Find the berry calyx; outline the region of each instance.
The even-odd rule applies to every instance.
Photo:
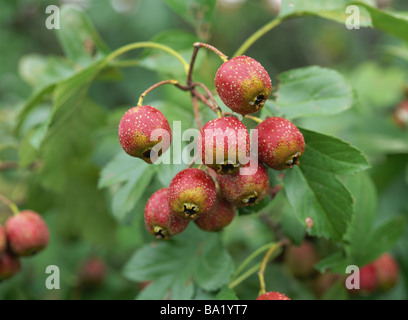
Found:
[[[260,295],[255,299],[258,300],[292,300],[289,298],[285,295],[279,292],[267,292]]]
[[[170,210],[167,199],[168,195],[168,188],[162,188],[153,193],[148,200],[145,207],[144,216],[145,224],[148,231],[154,236],[158,239],[162,239],[167,240],[171,237],[175,235],[180,233],[186,229],[188,225],[188,221],[184,221],[180,219],[174,214]]]
[[[232,204],[228,202],[220,196],[217,195],[216,201],[214,206],[212,210],[208,213],[193,221],[201,230],[212,232],[216,232],[220,231],[227,226],[232,222],[235,216],[236,208]]]
[[[243,175],[238,172],[234,174],[224,175],[217,174],[217,178],[223,198],[235,206],[240,207],[252,206],[258,203],[268,195],[269,187],[269,176],[266,168],[258,161],[256,172],[251,175]]]
[[[218,69],[214,79],[217,92],[225,105],[233,111],[243,115],[256,112],[262,108],[265,102],[270,96],[272,89],[272,85],[271,80],[267,72],[259,62],[247,56],[237,56],[223,63]]]
[[[14,275],[18,273],[21,269],[21,265],[19,257],[16,256],[7,250],[0,256],[0,281],[3,280],[11,278]]]
[[[258,154],[260,161],[269,167],[276,170],[283,170],[300,164],[299,159],[305,151],[305,143],[304,138],[301,132],[293,123],[286,119],[281,117],[271,117],[266,119],[256,127],[258,135]]]
[[[30,210],[24,210],[18,214],[8,218],[5,224],[5,229],[10,249],[15,254],[19,256],[31,256],[43,250],[48,244],[50,236],[47,224],[39,214]]]
[[[171,128],[167,119],[159,110],[151,106],[146,105],[130,108],[123,116],[120,121],[118,133],[120,143],[125,152],[131,156],[139,158],[150,164],[153,162],[152,159],[157,158],[170,147],[171,140],[172,136],[171,132]],[[152,134],[157,138],[157,140],[152,138]],[[161,143],[160,143],[163,139],[165,140]]]
[[[203,163],[220,174],[230,174],[236,172],[241,167],[240,160],[244,160],[250,156],[250,139],[249,134],[245,126],[241,121],[234,117],[220,117],[212,120],[206,123],[201,130],[197,142],[201,146],[202,158]]]
[[[211,211],[215,203],[216,197],[216,188],[213,180],[205,171],[195,168],[188,168],[177,173],[170,183],[168,193],[168,203],[171,211],[183,220],[192,221],[201,216]]]

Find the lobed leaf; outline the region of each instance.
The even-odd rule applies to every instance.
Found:
[[[351,88],[343,76],[335,70],[314,66],[290,70],[279,75],[279,89],[276,101],[267,100],[266,106],[273,115],[278,116],[283,116],[289,119],[310,116],[334,115],[351,108],[353,101],[353,93]]]
[[[152,281],[154,287],[154,291],[148,287],[139,294],[138,299],[159,299],[165,297],[172,299],[192,299],[196,285],[205,290],[212,291],[217,290],[225,286],[228,282],[233,270],[233,263],[230,256],[221,243],[220,235],[217,233],[208,233],[200,230],[194,225],[190,225],[183,233],[167,241],[159,241],[148,244],[137,250],[124,267],[124,274],[126,278],[135,281]]]

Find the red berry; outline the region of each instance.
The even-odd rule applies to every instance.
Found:
[[[289,298],[285,295],[279,292],[267,292],[263,294],[262,294],[255,299],[258,300],[292,300]]]
[[[49,241],[49,230],[47,224],[39,214],[30,210],[25,210],[16,215],[12,216],[8,218],[5,225],[5,229],[9,245],[12,252],[19,256],[31,256],[43,250],[47,245]]]
[[[373,264],[374,263],[370,263],[360,268],[359,279],[360,277],[360,289],[362,294],[369,294],[375,292],[378,286],[378,280],[375,268]]]
[[[7,246],[7,239],[5,230],[3,226],[1,224],[0,226],[0,257],[5,250]]]
[[[395,109],[393,112],[393,119],[395,123],[398,126],[403,129],[405,129],[407,127],[408,121],[408,100],[403,100]]]
[[[236,210],[234,206],[218,195],[215,204],[212,210],[208,213],[200,217],[194,221],[197,226],[201,229],[205,231],[219,231],[221,230],[232,222],[235,216],[235,212]]]
[[[267,72],[260,63],[252,58],[245,56],[238,56],[227,61],[222,64],[217,71],[215,78],[215,85],[217,92],[224,103],[228,107],[233,111],[243,115],[255,112],[262,108],[265,102],[271,94],[272,88],[271,80]]]
[[[98,257],[94,256],[86,259],[80,266],[78,274],[79,284],[88,287],[96,287],[102,284],[106,277],[107,271],[107,267],[105,261]]]
[[[399,278],[399,267],[396,261],[390,253],[385,253],[373,262],[373,265],[375,269],[378,281],[378,285],[379,289],[386,291],[394,287],[397,282]]]
[[[260,161],[269,167],[276,170],[282,170],[299,164],[299,159],[304,152],[305,148],[305,143],[304,138],[301,132],[293,123],[286,119],[279,117],[271,117],[266,119],[256,127],[258,135],[258,154]]]
[[[162,188],[153,193],[148,200],[146,204],[144,214],[145,224],[148,231],[158,239],[163,239],[167,240],[171,237],[175,235],[180,233],[186,229],[189,223],[188,221],[184,221],[180,219],[174,214],[170,210],[167,199],[168,195],[168,188]]]
[[[195,168],[188,168],[177,173],[170,183],[168,193],[168,203],[171,211],[183,220],[191,221],[211,211],[215,203],[216,197],[216,189],[214,181],[209,175],[202,170]]]
[[[211,120],[204,125],[200,133],[197,143],[201,146],[202,156],[202,162],[220,174],[229,174],[237,171],[242,165],[239,163],[246,160],[250,154],[250,139],[249,134],[244,124],[235,117],[224,117]]]
[[[269,176],[266,168],[262,164],[258,162],[257,171],[251,175],[243,175],[238,172],[230,175],[217,175],[217,180],[219,184],[222,195],[226,200],[235,206],[240,207],[244,207],[256,204],[268,195],[269,187]]]
[[[21,266],[20,259],[7,250],[0,256],[0,281],[3,280],[8,279],[10,278],[21,270]]]
[[[308,277],[312,275],[316,272],[315,265],[319,260],[318,253],[313,243],[309,241],[304,241],[300,246],[290,245],[286,247],[284,255],[284,261],[286,266],[291,274],[295,277],[300,278],[304,278]]]
[[[118,132],[120,144],[126,153],[132,156],[140,158],[151,165],[153,157],[158,157],[170,147],[171,139],[171,129],[167,119],[159,110],[151,106],[144,105],[130,108],[123,116],[120,122]],[[157,140],[151,140],[153,131],[157,136]],[[168,142],[165,137],[163,142],[159,144],[163,139],[164,135],[168,137]]]

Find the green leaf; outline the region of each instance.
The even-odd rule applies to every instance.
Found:
[[[366,113],[378,113],[380,108],[384,109],[395,103],[401,97],[401,89],[405,83],[406,79],[406,72],[402,69],[395,66],[382,66],[376,61],[368,61],[357,66],[352,71],[348,77],[353,88],[357,94],[359,103],[358,107],[363,109]]]
[[[135,281],[153,281],[154,290],[148,287],[142,291],[138,298],[143,299],[159,299],[166,297],[173,299],[192,299],[194,292],[194,287],[197,286],[205,290],[212,291],[217,290],[225,286],[228,282],[233,270],[233,261],[222,244],[219,233],[207,233],[200,230],[192,223],[182,234],[176,236],[168,241],[158,241],[148,244],[137,250],[124,267],[124,275],[129,279]]]
[[[306,144],[306,149],[300,160],[302,165],[306,162],[306,166],[311,166],[320,170],[329,172],[335,174],[348,174],[364,170],[370,167],[367,159],[361,151],[354,147],[349,143],[337,138],[304,129],[300,129],[304,137]]]
[[[313,225],[309,232],[312,235],[340,240],[345,232],[352,215],[352,198],[349,192],[339,180],[333,175],[313,167],[303,161],[301,167],[296,167],[285,173],[285,182],[284,189],[289,202],[302,223],[305,224],[305,218],[312,218]]]
[[[51,84],[47,86],[33,92],[29,98],[25,103],[22,108],[18,116],[16,125],[15,130],[17,133],[21,133],[20,132],[23,126],[24,128],[24,123],[36,107],[51,94],[52,94],[56,86],[56,84]]]
[[[385,120],[383,116],[378,114],[373,115],[364,115],[364,119],[360,118],[356,118],[354,123],[343,132],[342,131],[342,136],[364,151],[367,155],[390,154],[408,153],[408,132],[401,130],[394,124]]]
[[[383,253],[391,250],[402,235],[406,228],[406,219],[400,216],[390,219],[378,226],[374,225],[376,214],[378,201],[375,186],[368,174],[364,173],[348,176],[345,180],[346,185],[353,195],[354,200],[354,214],[346,233],[344,235],[345,251],[335,253],[319,262],[317,269],[323,271],[328,269],[335,272],[343,272],[347,266],[352,264],[360,267],[374,260]]]
[[[143,173],[150,165],[138,158],[132,157],[123,152],[120,152],[102,169],[98,185],[99,188],[103,188],[125,182],[134,177],[140,177]]]
[[[185,20],[197,29],[199,37],[208,37],[208,31],[213,21],[216,4],[216,0],[163,0],[167,5]]]
[[[79,237],[90,243],[99,247],[105,245],[114,245],[116,236],[116,225],[114,220],[107,209],[104,193],[95,188],[97,181],[97,172],[94,168],[90,168],[88,164],[79,164],[74,168],[70,168],[69,172],[69,179],[64,188],[64,192],[56,195],[55,203],[55,208],[57,211],[58,227],[57,232],[61,235]]]
[[[373,27],[403,39],[403,40],[408,41],[408,35],[407,31],[408,27],[408,19],[404,16],[397,13],[390,12],[378,9],[372,6],[366,4],[361,1],[352,1],[348,4],[355,4],[362,8],[365,8],[369,13],[371,17]]]
[[[66,78],[70,76],[76,72],[75,65],[71,61],[58,57],[47,57],[36,54],[29,54],[22,57],[19,62],[19,74],[28,84],[35,88],[42,88]]]
[[[89,165],[87,160],[91,157],[92,147],[95,142],[92,137],[94,130],[98,127],[104,124],[105,112],[101,107],[90,100],[85,100],[82,105],[73,106],[72,112],[58,113],[52,118],[55,122],[46,133],[42,132],[43,128],[39,126],[43,142],[39,147],[39,157],[42,161],[41,174],[41,182],[44,187],[55,192],[59,192],[63,193],[66,186],[71,179],[70,175],[72,169],[79,165]],[[80,106],[86,105],[86,108]]]
[[[238,300],[238,298],[236,295],[236,294],[233,289],[232,289],[227,286],[223,288],[217,293],[217,294],[215,298],[217,300]]]
[[[336,281],[324,294],[321,299],[322,300],[347,300],[348,298],[348,293],[343,281]]]
[[[282,230],[287,237],[296,245],[301,245],[305,237],[306,230],[304,226],[297,216],[292,208],[288,202],[287,204],[287,199],[285,199],[285,204],[282,211],[281,224],[282,222]]]
[[[359,174],[348,176],[345,180],[346,186],[351,192],[355,200],[354,205],[354,210],[355,212],[344,238],[347,244],[345,248],[348,256],[353,263],[357,265],[362,265],[370,261],[365,258],[368,249],[373,245],[371,240],[374,240],[367,236],[370,234],[373,227],[378,200],[375,186],[368,174],[364,173],[359,173]]]
[[[273,115],[279,115],[291,119],[308,116],[331,115],[337,114],[350,108],[353,103],[353,94],[351,88],[343,76],[336,71],[316,66],[309,67],[291,70],[280,74],[278,78],[280,82],[278,96],[275,102],[268,100],[266,106]]]
[[[372,232],[370,236],[371,241],[371,245],[367,247],[367,250],[364,255],[365,261],[372,261],[378,257],[383,253],[390,251],[401,237],[406,230],[407,222],[407,218],[400,216],[390,219],[375,228]]]
[[[408,184],[408,164],[406,168],[405,179]]]
[[[107,55],[110,51],[97,32],[87,14],[78,7],[70,5],[65,5],[61,8],[60,13],[61,27],[57,32],[57,36],[61,44],[65,54],[68,58],[83,67],[87,66]]]
[[[357,172],[368,168],[368,161],[361,152],[346,142],[336,138],[307,130],[301,129],[304,135],[306,144],[305,152],[300,159],[301,165],[285,173],[285,193],[295,213],[304,226],[306,217],[312,218],[313,226],[310,231],[311,234],[340,240],[345,232],[353,212],[352,204],[353,200],[350,193],[335,175]]]
[[[278,17],[284,17],[302,15],[312,15],[328,19],[335,21],[339,23],[345,24],[346,20],[351,14],[347,14],[345,9],[349,0],[316,0],[312,1],[304,0],[294,0],[292,1],[283,1],[281,10]],[[361,10],[359,18],[361,27],[367,27],[372,26],[370,16],[365,10]],[[374,3],[371,1],[372,5]]]
[[[127,214],[133,209],[138,208],[137,213],[135,210],[134,214],[143,213],[144,208],[139,206],[138,203],[147,187],[156,173],[156,165],[152,165],[142,170],[138,171],[137,174],[133,173],[133,175],[129,176],[127,182],[122,185],[114,191],[112,202],[112,211],[114,216],[118,221],[122,221],[126,218],[130,218]]]
[[[322,259],[315,265],[315,268],[321,272],[322,273],[329,272],[338,273],[342,274],[345,273],[346,269],[347,266],[352,264],[348,257],[346,256],[344,252],[340,251],[337,251]]]
[[[338,0],[317,0],[312,2],[307,0],[292,0],[283,2],[279,17],[295,17],[301,15],[313,15],[332,20],[344,24],[354,11],[350,11],[349,15],[346,11],[347,6],[356,5],[359,10],[359,27],[373,27],[403,39],[404,41],[408,40],[408,34],[406,31],[408,27],[408,20],[404,14],[404,13],[385,11],[377,8],[375,2],[371,0],[360,1]]]
[[[132,157],[123,152],[120,152],[102,169],[98,185],[98,188],[113,187],[112,210],[114,216],[118,221],[122,221],[126,218],[129,218],[128,213],[135,208],[145,191],[147,187],[156,173],[159,166],[154,165],[150,165],[140,159]]]

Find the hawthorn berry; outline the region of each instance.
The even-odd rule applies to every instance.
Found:
[[[221,231],[225,227],[231,223],[235,217],[236,209],[233,205],[225,200],[221,196],[217,195],[216,201],[214,206],[210,212],[194,220],[194,223],[201,229],[205,231],[213,232]]]
[[[260,295],[255,299],[258,300],[292,300],[289,298],[285,295],[279,292],[267,292]]]
[[[259,162],[257,164],[257,169],[255,173],[248,175],[244,175],[239,172],[228,175],[223,175],[217,174],[216,178],[219,184],[222,195],[227,201],[237,207],[242,207],[251,206],[256,204],[268,195],[269,187],[269,176],[266,168]]]
[[[279,170],[283,170],[300,164],[299,159],[304,152],[305,148],[305,143],[304,138],[301,132],[293,123],[286,119],[281,117],[270,117],[261,122],[256,128],[258,136],[258,156],[261,162],[272,169]]]
[[[100,258],[96,256],[93,256],[86,259],[80,264],[78,272],[78,280],[80,285],[86,287],[96,287],[101,285],[104,281],[106,277],[107,271],[107,267],[105,261]]]
[[[6,220],[5,229],[10,249],[15,254],[19,256],[31,256],[43,250],[48,244],[50,235],[47,224],[39,214],[30,210],[24,210],[18,214],[10,217]]]
[[[408,100],[402,100],[404,101],[400,102],[393,112],[393,120],[396,125],[403,129],[405,129],[407,127],[408,121]]]
[[[162,188],[153,193],[148,200],[145,207],[144,216],[145,224],[148,231],[154,236],[158,239],[163,239],[167,240],[171,237],[183,231],[187,228],[189,222],[180,219],[174,214],[170,210],[167,199],[168,195],[168,188]]]
[[[373,264],[371,263],[370,263],[360,268],[359,278],[360,280],[360,289],[359,293],[364,294],[362,295],[370,294],[376,291],[378,287],[378,280],[375,268]],[[356,290],[351,290],[354,291]]]
[[[308,277],[312,275],[316,272],[315,265],[319,260],[318,253],[313,243],[305,239],[300,246],[297,246],[292,244],[286,247],[284,255],[284,261],[285,265],[289,271],[294,277],[299,278],[304,278]]]
[[[397,282],[399,278],[399,267],[396,261],[390,253],[384,253],[372,263],[375,269],[378,281],[378,288],[381,290],[386,291],[394,287]]]
[[[170,183],[168,190],[168,203],[171,211],[183,220],[191,221],[211,211],[215,203],[216,197],[216,189],[214,180],[204,171],[196,168],[188,168],[177,173]]]
[[[1,224],[0,227],[0,257],[5,250],[7,246],[7,239],[4,227]]]
[[[150,164],[152,163],[152,157],[158,157],[170,147],[171,139],[172,137],[171,128],[167,119],[159,110],[151,106],[145,105],[143,106],[137,106],[130,109],[124,114],[120,121],[119,125],[118,134],[120,143],[124,151],[131,156],[139,158]],[[152,132],[157,136],[157,140],[152,138]],[[163,139],[164,136],[164,142],[160,143]]]
[[[223,63],[217,71],[214,79],[216,90],[224,104],[233,111],[243,115],[256,112],[261,109],[271,93],[272,89],[272,82],[267,72],[259,62],[247,56],[237,56]]]
[[[198,138],[197,143],[201,146],[202,160],[206,165],[220,174],[230,174],[235,172],[241,167],[240,160],[249,157],[250,153],[250,137],[248,131],[243,123],[235,117],[222,117],[208,121],[203,127]]]
[[[7,250],[1,255],[0,256],[0,281],[5,280],[10,278],[21,270],[21,265],[19,257],[16,256],[8,250]]]

